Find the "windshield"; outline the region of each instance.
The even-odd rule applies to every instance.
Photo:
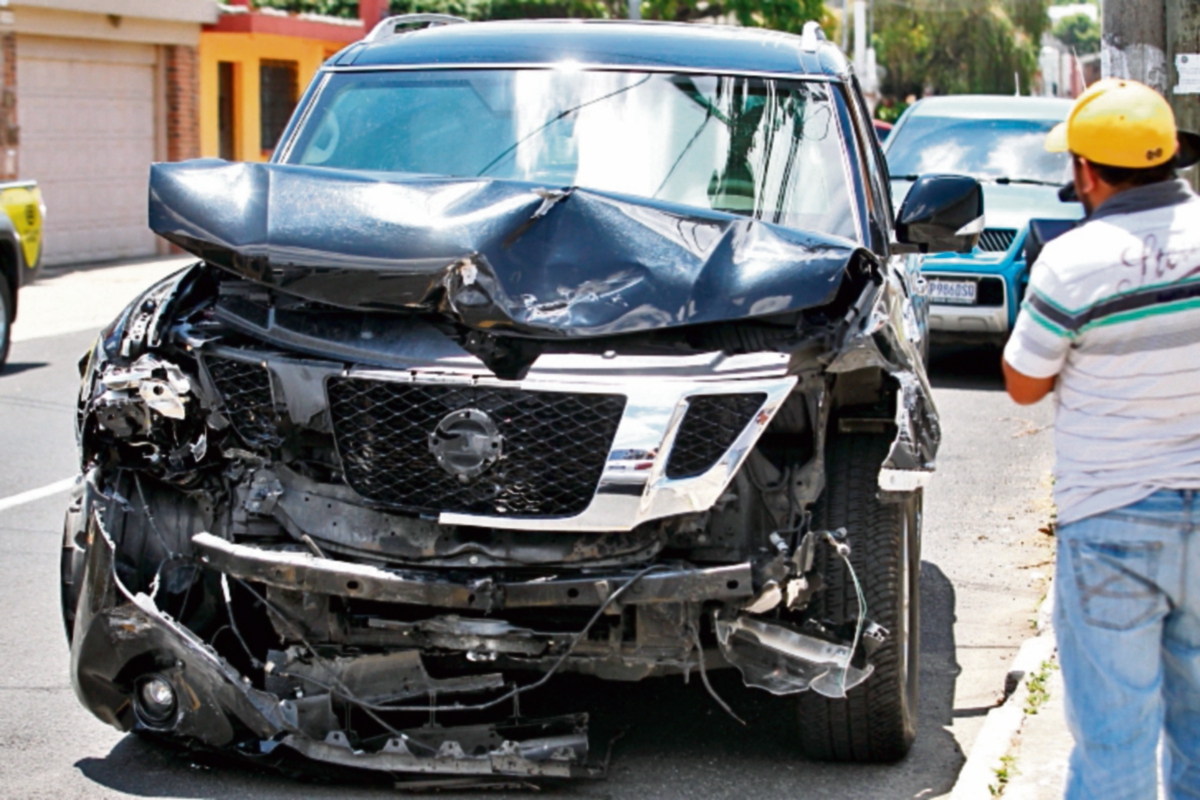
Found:
[[[1056,123],[1051,120],[973,119],[913,116],[889,136],[887,159],[892,177],[915,176],[927,173],[959,173],[986,180],[1044,183],[1058,185],[1070,180],[1070,163],[1067,153],[1047,153],[1044,148],[1045,136]]]
[[[531,69],[348,73],[331,75],[285,159],[286,163],[375,171],[505,179],[562,187],[576,186],[740,214],[791,227],[856,238],[843,148],[828,85],[733,77]]]

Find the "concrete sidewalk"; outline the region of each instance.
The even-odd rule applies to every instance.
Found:
[[[1062,675],[1055,655],[1046,674],[1044,684],[1045,698],[1035,709],[1036,713],[1028,713],[1030,705],[1027,701],[1025,717],[1019,733],[1009,753],[1008,769],[1009,777],[1002,796],[1008,800],[1061,800],[1067,771],[1067,763],[1073,742],[1065,717]],[[1054,636],[1051,629],[1042,635]]]
[[[987,727],[977,740],[952,794],[952,800],[972,800],[976,798],[1002,797],[1006,800],[1062,800],[1073,739],[1065,721],[1064,684],[1059,666],[1052,622],[1052,602],[1048,599],[1039,610],[1037,622],[1038,635],[1028,640],[1015,661],[1010,676],[1017,681],[1016,689],[1003,706],[992,711],[988,716],[997,715],[989,743]],[[1163,800],[1166,794],[1160,784],[1158,799]]]
[[[102,265],[81,265],[77,267],[49,268],[36,283],[21,288],[18,300],[18,317],[12,331],[14,343],[86,330],[99,330],[111,322],[122,309],[153,283],[197,260],[194,256],[171,256],[161,258],[132,260]]]

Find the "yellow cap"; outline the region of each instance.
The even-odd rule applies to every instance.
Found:
[[[1166,163],[1174,157],[1178,146],[1175,118],[1171,107],[1163,97],[1148,86],[1133,80],[1109,78],[1098,81],[1078,97],[1066,122],[1056,125],[1047,136],[1044,149],[1051,152],[1071,152],[1093,163],[1122,168],[1148,168]]]

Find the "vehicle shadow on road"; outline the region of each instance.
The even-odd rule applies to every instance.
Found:
[[[686,685],[681,677],[653,679],[631,684],[608,683],[590,677],[566,675],[522,702],[522,713],[533,716],[590,711],[593,761],[602,762],[612,742],[612,762],[607,780],[543,786],[535,793],[591,797],[703,797],[792,796],[801,785],[806,796],[887,799],[938,795],[952,787],[964,757],[949,731],[958,667],[954,654],[955,591],[950,581],[935,564],[921,563],[922,659],[918,738],[909,756],[899,764],[866,766],[809,762],[797,753],[798,718],[793,699],[746,688],[735,670],[720,670],[709,674],[714,688],[748,724],[744,727],[730,717],[707,695],[697,674]],[[103,759],[82,759],[75,765],[89,779],[108,788],[139,796],[212,797],[291,797],[300,792],[309,797],[377,796],[392,787],[373,776],[358,780],[330,774],[320,783],[253,769],[240,762],[186,752],[128,735]],[[484,796],[479,793],[438,793],[441,798]],[[500,794],[490,790],[488,797],[526,795],[520,791]]]
[[[966,389],[1004,391],[1004,381],[1001,367],[1002,349],[992,345],[936,345],[931,349],[926,371],[934,388]]]
[[[10,362],[0,367],[0,377],[12,376],[24,372],[42,368],[49,366],[48,362]]]

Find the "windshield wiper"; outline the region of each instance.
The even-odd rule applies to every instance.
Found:
[[[1003,176],[999,177],[985,176],[977,176],[977,179],[983,182],[990,182],[1005,185],[1012,184],[1035,185],[1061,187],[1063,183],[1029,178],[1016,178]],[[891,180],[898,180],[915,181],[921,176],[912,174],[893,175],[889,176]]]
[[[998,184],[1020,184],[1029,185],[1052,186],[1057,188],[1063,186],[1062,182],[1057,182],[1026,178],[999,177],[991,179]]]
[[[561,120],[584,108],[619,95],[637,88],[651,80],[654,74],[647,74],[644,78],[629,86],[623,87],[596,98],[572,106],[559,113],[527,135],[510,146],[490,161],[483,169],[478,172],[476,177],[482,177],[498,163],[526,142]]]

